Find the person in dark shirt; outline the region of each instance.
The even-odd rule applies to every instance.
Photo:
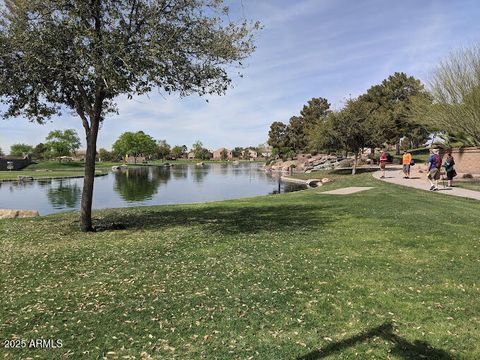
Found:
[[[428,173],[427,177],[429,181],[431,186],[430,189],[432,191],[438,191],[438,180],[440,177],[441,157],[440,157],[438,149],[431,149],[430,151],[431,155],[428,159]]]
[[[443,165],[444,166],[447,177],[448,183],[448,187],[452,187],[453,185],[453,178],[457,175],[454,167],[455,163],[454,159],[450,151],[448,153]]]

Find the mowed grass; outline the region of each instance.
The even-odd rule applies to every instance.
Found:
[[[84,176],[84,163],[79,161],[66,162],[50,161],[38,161],[37,163],[33,163],[25,168],[17,171],[0,171],[0,180],[16,180],[20,176],[31,176],[36,179],[58,177],[63,177]],[[110,169],[114,165],[119,165],[122,163],[108,162],[103,162],[99,163],[96,163],[96,169],[97,173],[104,173]]]
[[[294,193],[196,205],[145,207],[100,211],[93,213],[100,232],[85,234],[78,232],[77,213],[66,213],[35,219],[4,220],[0,223],[2,282],[0,339],[62,339],[64,347],[57,349],[0,349],[6,358],[79,359],[115,358],[194,359],[287,359],[354,358],[429,359],[480,358],[480,221],[480,202],[400,187],[375,180],[368,174],[338,177],[332,185]],[[323,191],[345,186],[374,186],[372,190],[347,196],[321,195]],[[105,230],[119,224],[127,226],[124,230]]]
[[[453,185],[459,187],[472,190],[479,191],[480,191],[480,180],[462,181],[455,181],[454,179]]]

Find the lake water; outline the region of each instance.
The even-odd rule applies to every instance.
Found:
[[[227,164],[207,164],[202,167],[191,165],[176,165],[170,168],[164,167],[143,167],[133,168],[120,172],[111,172],[107,175],[95,179],[93,203],[93,208],[97,209],[147,205],[178,204],[224,200],[294,191],[305,188],[304,185],[280,182],[278,178],[265,173],[260,163],[240,163],[239,165]],[[79,209],[83,183],[83,178],[58,180],[38,181],[24,183],[14,182],[0,182],[0,208],[9,209],[31,209],[38,210],[41,215],[70,210]]]

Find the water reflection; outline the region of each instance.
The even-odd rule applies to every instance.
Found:
[[[202,183],[207,175],[210,167],[206,165],[202,165],[204,166],[196,166],[192,168],[192,172],[193,178],[196,183]]]
[[[60,180],[58,183],[58,187],[50,187],[47,193],[47,197],[50,203],[54,207],[58,209],[67,208],[75,208],[79,203],[81,192],[81,188],[77,183],[71,184],[67,181]],[[40,186],[44,186],[49,185],[44,183]]]
[[[107,175],[95,179],[93,203],[93,209],[112,208],[142,205],[180,204],[223,200],[293,191],[306,187],[301,185],[281,182],[278,178],[264,172],[260,164],[242,163],[238,164],[206,164],[202,166],[176,164],[172,167],[145,167],[131,168],[124,172],[112,172]],[[0,183],[0,208],[36,209],[42,215],[79,208],[83,183],[83,179],[77,179],[50,180],[27,182],[20,182],[16,181]]]
[[[170,169],[170,171],[172,175],[174,180],[182,180],[187,179],[188,175],[188,167],[186,166],[175,166],[175,167]]]
[[[150,200],[157,193],[159,185],[165,184],[170,180],[171,176],[170,168],[164,167],[139,167],[115,173],[115,184],[114,189],[124,200],[129,202]]]

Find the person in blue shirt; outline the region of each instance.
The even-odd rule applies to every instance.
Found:
[[[438,191],[438,180],[440,177],[440,169],[442,164],[442,160],[439,154],[439,150],[437,149],[430,149],[430,156],[428,159],[428,173],[427,177],[429,181],[431,186],[430,189],[432,191]]]

